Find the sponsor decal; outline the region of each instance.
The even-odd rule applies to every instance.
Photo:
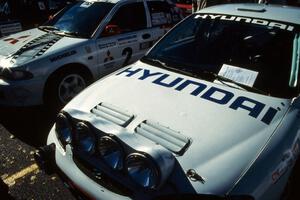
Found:
[[[274,185],[288,170],[288,169],[292,168],[298,157],[300,152],[300,140],[299,133],[298,131],[298,136],[290,149],[283,153],[281,161],[278,166],[274,171],[271,176],[272,182]]]
[[[24,39],[30,36],[31,35],[24,35],[26,36],[21,36],[17,38],[14,38],[10,37],[3,40],[6,41],[7,41],[12,44],[16,44],[17,43],[23,39]]]
[[[169,88],[180,92],[187,90],[191,91],[190,95],[199,97],[204,100],[206,100],[219,105],[223,105],[233,110],[244,110],[248,112],[248,115],[256,119],[260,119],[260,121],[268,125],[272,122],[278,110],[272,107],[268,106],[262,102],[256,100],[245,96],[237,96],[233,93],[229,91],[219,88],[213,86],[209,87],[205,83],[187,79],[180,77],[172,77],[168,74],[165,74],[161,72],[153,72],[147,69],[139,68],[133,69],[130,67],[116,74],[118,76],[122,75],[126,77],[134,77],[140,80],[152,79],[152,83],[157,85],[163,87]],[[267,112],[263,112],[264,109]],[[233,103],[228,103],[231,101]]]
[[[292,153],[289,151],[288,151],[284,153],[282,157],[282,160],[279,165],[276,169],[272,174],[272,183],[274,184],[279,180],[282,175],[286,173],[289,167],[292,165],[293,161]]]
[[[0,25],[0,29],[2,36],[6,36],[10,34],[18,32],[22,30],[22,26],[20,22],[14,22],[16,23],[12,23]]]
[[[129,36],[121,38],[118,39],[118,44],[121,45],[133,43],[139,41],[137,39],[137,35],[133,35]]]
[[[111,54],[109,50],[108,50],[106,54],[106,57],[104,59],[104,63],[111,61],[115,60],[114,59],[114,58]]]
[[[248,23],[254,24],[271,27],[274,28],[278,28],[289,31],[293,31],[295,27],[289,24],[280,22],[272,21],[265,19],[254,18],[237,16],[224,15],[214,14],[198,14],[193,18],[198,19],[216,19],[228,21],[232,21]]]
[[[134,43],[138,41],[136,38],[135,40],[131,40],[120,42],[117,44],[122,45],[127,44]]]
[[[104,61],[104,65],[105,69],[111,68],[114,67],[115,64],[114,59],[114,58],[111,54],[109,50],[108,50],[106,54],[106,58],[105,56],[103,63]]]
[[[111,47],[116,46],[116,42],[111,42],[107,43],[101,44],[98,45],[99,49],[102,49]]]
[[[50,58],[51,63],[52,62],[56,62],[54,61],[60,60],[67,57],[74,55],[77,53],[75,50],[71,50],[73,51],[66,52],[57,56]]]
[[[129,35],[131,36],[123,37],[118,39],[119,43],[120,41],[129,40],[135,38],[137,38],[137,35]]]

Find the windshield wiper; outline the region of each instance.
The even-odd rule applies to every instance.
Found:
[[[157,65],[158,63],[159,67],[175,72],[179,72],[179,73],[194,77],[198,78],[202,78],[196,74],[192,73],[193,72],[186,71],[184,67],[178,68],[170,66],[170,64],[168,63],[166,63],[158,59],[151,58],[146,56],[145,56],[140,60],[142,61],[156,65]]]
[[[63,36],[78,37],[83,37],[79,32],[71,31],[58,31],[60,32],[56,32],[56,34],[63,35]]]
[[[60,29],[54,26],[39,26],[38,28],[43,30],[54,31],[59,31]]]
[[[242,83],[237,82],[233,80],[217,74],[216,73],[204,71],[203,73],[207,74],[211,76],[216,80],[220,81],[221,83],[227,86],[239,89],[245,89],[243,90],[254,92],[266,95],[268,95],[268,93],[258,89],[257,88],[242,84]],[[235,85],[238,86],[238,87],[233,86]],[[232,84],[228,84],[228,83],[232,83]],[[234,85],[232,85],[233,83]]]
[[[253,87],[246,85],[240,83],[233,80],[209,71],[201,70],[193,71],[192,67],[179,67],[181,68],[173,67],[169,66],[169,63],[167,64],[158,59],[155,59],[145,56],[140,60],[153,64],[157,64],[161,67],[174,72],[178,72],[192,77],[199,78],[205,80],[217,80],[221,82],[223,84],[229,87],[231,87],[239,89],[243,89],[247,91],[250,91],[266,95],[268,95],[268,93]],[[228,83],[232,83],[233,84],[228,84]]]

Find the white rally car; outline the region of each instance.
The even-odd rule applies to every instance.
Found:
[[[173,4],[169,3],[165,0],[88,0],[77,2],[66,7],[42,26],[0,39],[0,105],[19,106],[26,106],[42,104],[61,105],[67,102],[92,81],[142,57],[148,48],[156,41],[173,25],[181,19],[180,13]]]
[[[204,9],[188,17],[169,32],[139,61],[116,72],[92,85],[71,101],[58,115],[57,120],[48,137],[47,144],[36,153],[36,160],[49,171],[53,164],[66,183],[78,194],[90,199],[117,200],[139,199],[144,200],[194,199],[275,200],[286,197],[286,186],[299,155],[300,131],[299,65],[300,61],[300,8],[252,4],[228,4]]]

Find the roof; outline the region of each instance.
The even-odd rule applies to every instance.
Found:
[[[300,8],[298,7],[286,6],[280,5],[276,5],[268,4],[270,5],[262,4],[247,3],[245,4],[226,4],[209,7],[200,10],[198,13],[217,14],[223,14],[240,16],[260,18],[263,19],[271,19],[273,20],[287,22],[295,24],[300,24]]]

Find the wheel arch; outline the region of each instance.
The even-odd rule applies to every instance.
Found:
[[[46,93],[49,86],[49,84],[54,77],[58,74],[64,72],[62,71],[75,70],[83,71],[88,78],[89,84],[93,82],[94,78],[93,74],[89,68],[85,65],[80,63],[69,63],[64,65],[63,65],[55,70],[50,74],[45,82],[43,93],[43,101],[45,104]]]

